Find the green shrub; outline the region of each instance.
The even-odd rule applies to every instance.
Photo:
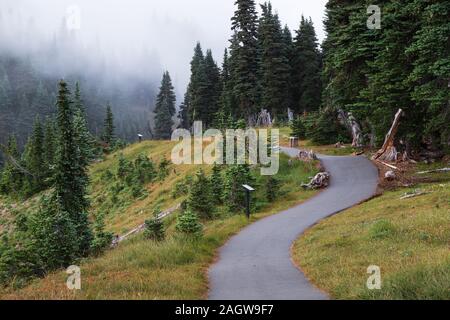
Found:
[[[193,212],[192,210],[188,209],[186,211],[178,216],[176,227],[176,230],[181,233],[186,235],[197,236],[201,236],[202,234],[203,229],[203,225],[200,223],[198,215]]]
[[[114,235],[110,232],[105,232],[104,213],[98,213],[95,218],[94,229],[94,238],[91,245],[91,251],[94,255],[98,255],[111,246]]]
[[[153,214],[153,218],[145,221],[145,229],[144,234],[145,238],[150,239],[156,241],[160,241],[164,240],[165,236],[165,231],[163,222],[161,218],[160,217],[161,211],[158,206],[154,211]]]

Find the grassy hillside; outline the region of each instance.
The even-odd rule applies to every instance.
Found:
[[[383,195],[323,221],[308,231],[298,240],[293,248],[293,257],[296,262],[313,282],[331,294],[333,298],[344,299],[450,299],[450,256],[449,252],[450,236],[450,174],[435,174],[434,180],[439,177],[440,182],[420,184],[413,188],[399,189],[387,192]],[[381,267],[382,290],[370,291],[366,289],[366,282],[369,276],[367,269],[371,264]],[[420,189],[427,194],[412,198],[400,200],[403,194]],[[426,169],[422,164],[419,169]]]
[[[303,163],[297,160],[290,164],[287,156],[281,154],[280,169],[277,177],[281,182],[280,197],[273,203],[269,203],[264,200],[264,182],[266,178],[259,176],[259,169],[255,168],[253,172],[256,179],[256,212],[249,221],[241,214],[229,213],[223,208],[218,208],[217,218],[211,221],[204,221],[205,233],[203,238],[197,240],[185,238],[174,231],[177,212],[165,219],[168,234],[165,242],[157,243],[144,239],[142,235],[138,235],[120,244],[116,249],[110,250],[100,257],[87,259],[80,264],[82,275],[82,290],[75,292],[67,290],[65,283],[67,276],[63,271],[50,274],[44,279],[36,280],[27,287],[17,291],[2,291],[0,298],[25,299],[198,299],[205,298],[207,293],[207,281],[206,270],[215,257],[218,248],[224,244],[228,238],[253,221],[293,206],[314,195],[315,191],[303,191],[299,185],[317,172],[318,163]],[[116,172],[119,160],[119,153],[109,155],[105,161],[93,165],[90,170],[91,186],[90,196],[92,203],[92,215],[101,212],[106,213],[106,228],[121,235],[150,217],[155,206],[160,205],[162,209],[170,208],[182,201],[185,196],[171,196],[178,182],[195,173],[199,169],[199,165],[185,166],[170,166],[169,174],[163,181],[147,185],[142,196],[136,199],[127,190],[123,190],[113,197],[112,184],[108,172]],[[163,157],[169,159],[173,143],[148,141],[130,146],[123,151],[124,157],[131,161],[143,152],[157,164]],[[27,202],[27,207],[32,207],[35,199]],[[26,205],[20,205],[14,210],[18,210]],[[208,172],[210,168],[205,165],[204,170]]]

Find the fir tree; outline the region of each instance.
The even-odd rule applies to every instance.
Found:
[[[245,207],[245,193],[242,186],[243,184],[247,184],[251,185],[254,180],[252,176],[248,165],[230,165],[225,172],[224,187],[224,202],[227,206],[229,210],[235,213],[244,209]]]
[[[170,76],[168,71],[164,73],[159,93],[157,99],[155,111],[155,126],[154,133],[156,139],[167,140],[171,139],[172,129],[174,124],[172,119],[176,112],[175,107],[175,100],[176,100]]]
[[[48,118],[46,121],[45,125],[44,144],[44,151],[45,161],[49,175],[50,176],[53,174],[51,173],[55,163],[56,136],[55,133],[56,128],[55,127],[55,123],[53,119]]]
[[[79,149],[79,153],[80,161],[84,161],[84,165],[88,165],[95,157],[95,153],[94,148],[95,144],[95,140],[89,131],[87,122],[86,118],[85,109],[81,96],[81,92],[80,87],[78,82],[76,85],[74,96],[74,117],[73,121],[74,125],[74,139],[75,143]]]
[[[450,46],[448,40],[450,32],[450,26],[448,18],[450,15],[450,3],[447,1],[423,1],[418,9],[420,22],[420,28],[416,34],[410,47],[406,49],[407,58],[413,61],[413,69],[406,82],[409,86],[413,87],[412,95],[412,99],[417,105],[419,110],[424,110],[423,114],[415,111],[424,123],[424,134],[430,138],[435,147],[448,148],[448,141],[450,141],[450,92],[449,88],[450,84],[449,76],[450,72]]]
[[[272,176],[269,176],[266,182],[266,197],[269,202],[274,202],[277,198],[279,194],[280,182],[279,180]]]
[[[214,165],[212,170],[212,174],[210,178],[210,182],[212,198],[212,202],[217,205],[219,205],[223,203],[223,181],[221,169],[219,165],[215,164]]]
[[[188,203],[190,209],[204,219],[208,219],[212,218],[214,210],[213,197],[211,190],[211,186],[210,182],[203,172],[203,170],[199,170],[196,175],[196,179],[195,179],[190,191]]]
[[[111,146],[114,144],[115,140],[115,133],[114,116],[111,109],[110,105],[108,104],[106,108],[106,116],[104,122],[103,136],[102,138],[104,142]]]
[[[60,211],[68,214],[76,231],[79,245],[79,250],[75,253],[80,256],[85,255],[89,250],[92,238],[87,211],[89,207],[89,203],[86,197],[88,180],[85,164],[81,162],[74,138],[72,103],[70,99],[70,92],[65,82],[62,79],[59,84],[59,90],[57,102],[57,125],[58,129],[57,144],[57,151],[55,165],[54,187],[55,193],[55,197],[59,203]]]
[[[292,123],[291,126],[292,135],[298,138],[299,139],[305,139],[306,137],[306,128],[304,124],[303,120],[301,116],[297,116]]]
[[[144,236],[148,239],[156,241],[160,241],[164,240],[165,236],[164,224],[161,218],[160,219],[161,211],[159,207],[158,207],[154,210],[153,214],[153,218],[145,221],[145,227]]]
[[[293,82],[295,95],[294,96],[295,110],[299,113],[318,110],[321,105],[321,58],[318,46],[315,30],[311,19],[307,20],[302,16],[300,27],[295,38],[295,42],[293,64],[294,75]]]
[[[81,249],[79,245],[78,233],[71,217],[71,214],[64,210],[62,206],[62,202],[55,193],[50,198],[44,197],[41,202],[41,206],[37,213],[32,216],[29,229],[34,243],[34,249],[41,262],[40,264],[42,269],[47,271],[67,267],[74,261]]]
[[[33,133],[26,147],[25,158],[26,167],[32,175],[31,188],[30,192],[36,192],[45,189],[44,180],[47,176],[48,170],[45,162],[44,145],[44,132],[39,118],[37,116],[34,124]]]
[[[262,93],[261,101],[263,107],[269,111],[274,117],[281,118],[287,118],[287,111],[289,107],[289,63],[281,26],[278,16],[272,12],[272,7],[270,3],[261,4],[262,12],[262,16],[259,22],[259,30],[258,35],[260,54],[259,72],[261,81],[260,86]]]
[[[257,31],[258,27],[257,15],[254,0],[236,0],[235,4],[237,8],[232,19],[232,30],[234,34],[231,40],[231,72],[233,80],[233,91],[239,108],[237,111],[238,116],[247,118],[256,112],[257,85],[258,81],[257,77],[258,63],[257,57],[258,55],[258,35]]]
[[[198,237],[202,235],[203,225],[200,223],[198,215],[189,209],[188,209],[178,216],[176,226],[176,230],[181,233],[190,236]]]

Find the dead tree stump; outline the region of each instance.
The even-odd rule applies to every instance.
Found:
[[[398,153],[396,148],[394,144],[397,131],[400,123],[400,119],[403,114],[403,110],[400,108],[395,116],[394,121],[387,135],[386,136],[385,141],[382,147],[372,158],[372,160],[384,161],[391,162],[396,162],[398,159]]]

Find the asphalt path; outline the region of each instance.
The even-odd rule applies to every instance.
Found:
[[[346,156],[341,157],[327,156],[318,156],[321,162],[331,176],[330,186],[314,197],[295,207],[260,220],[250,225],[228,241],[220,250],[219,259],[209,270],[209,280],[210,284],[209,299],[214,300],[316,300],[328,299],[327,295],[313,286],[293,263],[290,254],[290,249],[293,243],[304,231],[321,220],[359,203],[373,196],[377,189],[378,173],[376,168],[366,157]],[[298,149],[282,148],[282,151],[294,157],[298,154]]]

